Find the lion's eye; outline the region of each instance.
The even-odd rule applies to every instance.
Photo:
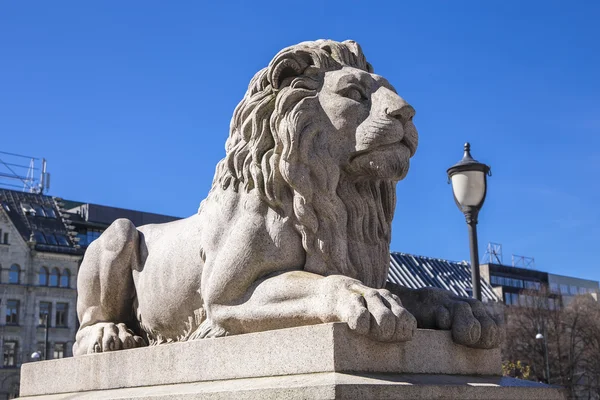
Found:
[[[366,99],[366,97],[362,92],[361,90],[354,86],[351,86],[343,91],[341,94],[345,97],[351,99],[355,101],[360,102]]]

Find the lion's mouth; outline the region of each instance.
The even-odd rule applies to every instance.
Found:
[[[351,162],[358,157],[367,154],[375,152],[384,151],[400,151],[401,147],[405,147],[410,153],[409,157],[411,157],[415,154],[416,150],[416,143],[415,143],[405,135],[401,140],[389,143],[385,143],[370,147],[370,148],[358,151],[351,156],[350,161]]]
[[[416,152],[418,144],[418,134],[416,128],[411,120],[404,125],[404,133],[403,137],[401,141],[410,151],[410,157],[414,156]]]
[[[415,152],[416,154],[417,144],[411,140],[408,139],[405,134],[405,137],[399,142],[404,145],[409,149],[410,153],[410,157],[414,156]]]
[[[395,124],[390,121],[383,121],[386,123],[381,123],[381,121],[375,121],[374,126],[369,131],[366,142],[371,142],[368,145],[365,143],[360,146],[361,148],[352,155],[350,161],[363,155],[374,152],[389,151],[402,151],[402,148],[406,148],[409,152],[409,158],[415,155],[418,143],[418,134],[412,120],[402,125],[401,129],[399,124]]]

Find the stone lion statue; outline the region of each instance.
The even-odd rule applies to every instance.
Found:
[[[497,347],[502,337],[498,322],[479,301],[454,297],[448,292],[436,289],[411,290],[386,283],[390,260],[389,244],[396,197],[396,183],[407,175],[410,158],[416,153],[418,137],[413,121],[414,111],[383,76],[376,75],[356,42],[321,40],[284,48],[266,67],[255,75],[232,117],[225,158],[218,163],[212,187],[196,215],[171,223],[135,227],[129,220],[118,219],[88,248],[78,276],[79,294],[77,308],[80,325],[74,347],[75,356],[135,347],[338,321],[347,323],[351,330],[379,341],[410,341],[417,327],[450,329],[455,342],[481,348]]]

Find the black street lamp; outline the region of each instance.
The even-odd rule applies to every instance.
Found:
[[[481,301],[481,295],[477,232],[476,227],[478,220],[478,214],[485,200],[487,188],[487,175],[491,176],[490,167],[473,159],[470,153],[470,144],[465,142],[464,149],[464,156],[459,162],[447,170],[448,179],[452,186],[455,201],[460,210],[464,213],[469,230],[471,260],[472,276],[473,297]]]
[[[543,342],[544,351],[545,373],[546,383],[550,385],[550,372],[548,354],[548,348],[546,336],[541,333],[537,333],[535,337],[536,340],[542,340]]]
[[[45,345],[44,350],[44,360],[48,360],[49,346],[48,340],[49,322],[49,317],[48,312],[46,312],[42,315],[44,315],[44,338],[45,336],[44,345]]]

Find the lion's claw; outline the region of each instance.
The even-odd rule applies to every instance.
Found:
[[[146,346],[144,339],[136,335],[122,323],[117,324],[111,323],[98,323],[84,328],[78,332],[73,351],[75,355],[105,352]]]
[[[338,319],[348,323],[349,328],[360,334],[366,335],[378,341],[391,342],[400,342],[412,339],[417,327],[417,321],[402,305],[399,298],[385,289],[373,289],[363,285],[359,281],[341,276],[331,276],[326,278],[335,283],[330,288],[338,299],[337,309]]]

